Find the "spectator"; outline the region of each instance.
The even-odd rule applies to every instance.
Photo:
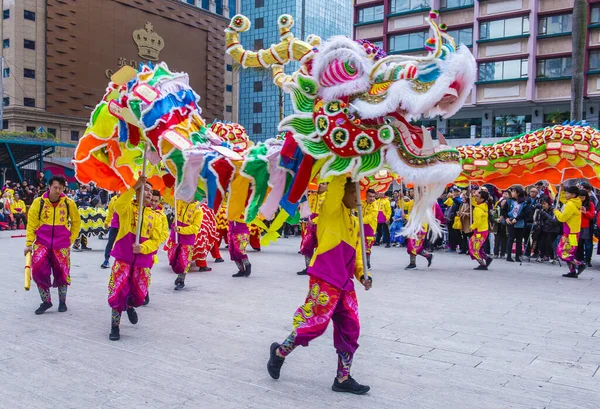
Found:
[[[590,227],[593,226],[593,220],[595,216],[595,207],[588,192],[585,188],[580,190],[579,194],[579,198],[582,202],[581,213],[581,228],[578,242],[578,246],[576,255],[576,259],[581,262],[586,264],[589,267],[591,267],[591,258],[593,247],[592,231]]]
[[[400,206],[396,206],[393,213],[392,218],[392,222],[390,232],[390,239],[393,246],[396,247],[404,244],[404,237],[400,233],[403,226],[404,220],[404,213],[402,203]]]
[[[524,191],[520,186],[512,188],[512,196],[513,200],[509,209],[507,221],[508,231],[507,254],[507,261],[512,262],[522,262],[523,242],[525,231],[525,219],[527,212],[527,204]],[[513,243],[516,243],[515,256],[515,261],[512,257],[512,249]]]
[[[588,193],[590,200],[593,204],[596,209],[598,209],[598,199],[595,192],[593,188],[589,182],[586,181],[581,183],[581,185],[582,189],[586,191]]]
[[[551,259],[554,264],[555,256],[555,243],[562,230],[562,224],[555,218],[552,207],[552,202],[550,197],[544,195],[540,199],[541,205],[541,209],[538,213],[536,222],[540,224],[540,232],[538,245],[539,249],[537,262],[549,262]]]
[[[12,207],[13,222],[16,229],[20,229],[20,225],[22,224],[24,230],[27,225],[26,213],[27,209],[25,204],[23,200],[21,200],[19,193],[15,193],[14,200]]]
[[[532,244],[538,241],[539,230],[533,230],[534,222],[535,212],[541,210],[539,190],[535,187],[532,187],[529,192],[529,197],[527,201],[526,213],[525,235],[524,239],[525,243],[525,256],[530,260],[532,253]],[[537,254],[533,254],[533,256],[537,256]]]
[[[461,234],[460,230],[453,227],[459,209],[462,204],[462,199],[460,195],[460,189],[454,186],[450,191],[448,199],[444,203],[447,207],[444,213],[444,215],[448,228],[448,241],[449,247],[448,252],[455,252],[461,241]]]
[[[511,199],[509,190],[505,190],[502,194],[501,199],[496,204],[493,217],[497,224],[494,247],[494,258],[504,258],[506,255],[506,250],[508,238],[506,221],[508,217],[508,213],[512,199]]]
[[[461,222],[461,228],[460,232],[461,236],[461,239],[459,247],[460,251],[459,254],[468,254],[469,247],[469,240],[473,233],[471,227],[472,222],[471,193],[471,189],[462,191],[462,203],[459,208],[457,214],[460,218]]]
[[[41,192],[45,191],[47,187],[46,179],[42,171],[40,173],[37,180],[36,181],[36,185],[37,189]]]
[[[389,230],[388,221],[391,216],[391,207],[389,198],[382,193],[377,193],[377,204],[378,208],[377,221],[377,227],[375,245],[379,246],[382,240],[385,244],[386,249],[390,247],[390,234]]]

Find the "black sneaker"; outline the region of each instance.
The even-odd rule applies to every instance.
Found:
[[[236,278],[241,277],[245,277],[245,273],[241,271],[238,271],[238,272],[232,275],[232,277]]]
[[[41,303],[39,308],[35,310],[35,314],[37,315],[41,315],[42,314],[52,307],[54,305],[50,302],[44,302],[42,303]]]
[[[131,324],[137,324],[138,320],[138,316],[136,311],[134,307],[129,307],[127,310],[127,315],[129,320]]]
[[[280,345],[277,343],[273,343],[270,347],[270,357],[267,365],[267,369],[270,376],[274,379],[279,379],[280,375],[280,370],[286,358],[282,358],[277,355],[276,352]]]
[[[332,386],[332,390],[338,392],[343,392],[350,393],[358,395],[362,395],[370,391],[370,387],[365,385],[361,385],[357,382],[350,376],[345,381],[340,383],[336,377]]]
[[[430,267],[432,263],[433,258],[433,254],[429,254],[428,258],[427,256],[428,263],[427,267]]]
[[[515,258],[515,261],[519,263],[521,263],[524,261],[520,258]]]
[[[120,330],[118,326],[113,326],[112,328],[111,326],[111,331],[109,335],[109,339],[112,341],[116,341],[120,339]]]
[[[255,250],[257,252],[261,252],[261,248],[254,248],[253,246],[253,250]]]
[[[486,259],[486,266],[488,266],[492,263],[494,259],[492,257],[488,256]]]
[[[103,269],[107,269],[110,268],[110,264],[109,263],[105,261],[100,267]]]
[[[224,259],[222,258],[218,258],[213,262],[217,263],[221,263],[224,262]]]
[[[411,263],[412,264],[410,264],[404,268],[406,269],[404,270],[413,270],[417,268],[417,266],[416,265]]]
[[[85,246],[84,248],[82,245],[81,250],[86,251],[92,251],[92,248]]]
[[[59,302],[58,312],[65,312],[67,311],[67,307],[65,302]]]
[[[307,269],[304,269],[298,272],[297,271],[297,275],[307,275]]]
[[[477,266],[479,267],[474,268],[474,270],[488,270],[487,266],[481,265]]]
[[[592,267],[592,265],[590,261],[588,261],[587,263],[586,261],[586,266],[590,268]]]
[[[180,291],[184,289],[185,288],[185,284],[184,280],[179,280],[176,284],[174,288],[175,291]]]
[[[389,248],[392,246],[390,244],[386,244],[385,248]]]
[[[506,261],[510,262],[514,262],[514,260],[513,259],[509,257],[509,258],[506,259]]]
[[[205,266],[203,267],[199,267],[199,272],[208,272],[212,271],[212,268]]]
[[[251,274],[251,264],[248,264],[245,268],[244,276],[247,277],[249,277]]]
[[[148,305],[150,300],[149,297],[149,293],[147,293],[143,303],[143,305]]]
[[[571,272],[569,273],[561,275],[564,277],[571,278],[578,278],[578,274],[574,272]]]
[[[587,267],[588,266],[584,263],[581,263],[577,268],[577,276],[579,276]]]

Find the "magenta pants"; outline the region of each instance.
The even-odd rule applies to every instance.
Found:
[[[168,249],[167,255],[168,257],[169,263],[173,271],[177,274],[186,274],[189,270],[191,262],[192,256],[193,245],[175,244],[173,243]]]
[[[59,287],[71,284],[70,273],[70,247],[59,249],[50,249],[42,245],[34,243],[32,257],[32,277],[37,286],[43,290],[47,290],[51,287]],[[50,279],[53,275],[53,281]]]
[[[110,307],[120,312],[124,311],[130,306],[137,307],[142,305],[147,294],[150,277],[150,268],[139,267],[116,260],[111,271],[108,287],[108,303]]]

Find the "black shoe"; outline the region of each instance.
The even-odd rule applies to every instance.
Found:
[[[39,308],[35,310],[35,314],[37,315],[41,315],[42,314],[52,307],[54,305],[50,302],[44,302],[42,303],[41,303]]]
[[[232,277],[238,278],[239,277],[245,277],[245,273],[241,271],[238,271],[238,272],[232,275]]]
[[[81,249],[85,251],[91,251],[92,249],[92,248],[85,246],[87,247],[83,247],[82,245]]]
[[[457,254],[466,254],[466,251],[461,251]]]
[[[148,305],[150,300],[149,297],[149,293],[147,293],[143,303],[143,305]]]
[[[571,273],[561,275],[564,277],[571,278],[578,278],[578,274],[574,272],[569,272]]]
[[[217,263],[221,263],[224,262],[224,259],[222,258],[218,258],[213,262]]]
[[[58,312],[65,312],[67,311],[67,307],[65,302],[59,302]]]
[[[116,341],[120,339],[120,331],[118,326],[113,326],[112,328],[111,326],[111,331],[109,335],[109,339],[112,341]]]
[[[332,390],[338,392],[343,392],[350,393],[358,395],[362,395],[370,391],[370,387],[365,385],[361,385],[354,380],[351,376],[347,376],[349,377],[345,381],[340,383],[336,377],[332,386]]]
[[[370,269],[371,269],[371,265],[370,262],[367,262],[367,268]]]
[[[506,259],[506,261],[510,262],[514,262],[514,260],[513,259],[509,257],[509,258]]]
[[[180,291],[184,289],[185,288],[185,284],[184,280],[178,280],[174,288],[175,291]]]
[[[109,263],[105,261],[100,267],[103,269],[107,269],[110,268],[110,264]]]
[[[256,252],[261,252],[261,248],[253,248],[253,250],[258,251]]]
[[[410,264],[404,268],[406,269],[404,270],[413,270],[417,268],[417,266],[416,265],[411,263],[412,264]]]
[[[307,275],[307,269],[304,269],[298,272],[297,271],[297,275]]]
[[[428,263],[427,267],[430,267],[432,263],[433,258],[433,254],[429,254],[428,259],[427,257]]]
[[[386,244],[385,248],[389,248],[392,246],[390,244]]]
[[[486,259],[486,266],[488,266],[493,262],[493,258],[488,256]]]
[[[481,265],[477,266],[479,267],[474,268],[474,270],[488,270],[487,266]]]
[[[515,258],[515,262],[522,263],[522,259],[520,258]]]
[[[579,276],[587,267],[587,265],[583,263],[581,263],[577,268],[577,276]]]
[[[286,358],[282,358],[277,355],[276,352],[280,345],[277,343],[273,343],[270,347],[270,357],[267,365],[267,369],[270,376],[274,379],[279,379],[280,375],[280,370]]]
[[[138,320],[138,316],[136,311],[134,307],[129,307],[127,310],[127,315],[129,320],[131,324],[137,324]]]
[[[251,274],[251,264],[248,264],[245,268],[244,276],[247,277],[249,277]]]
[[[206,267],[201,267],[199,268],[199,272],[208,272],[212,271],[212,268],[208,267],[204,266]]]
[[[586,266],[590,268],[592,267],[592,265],[590,261],[588,261],[587,263],[586,261]]]

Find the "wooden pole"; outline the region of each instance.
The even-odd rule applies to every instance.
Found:
[[[365,279],[368,279],[367,259],[365,239],[364,225],[363,220],[363,210],[361,197],[360,190],[360,183],[356,181],[356,192],[358,204],[358,217],[359,221],[360,241],[362,258],[363,266],[363,274]]]
[[[566,168],[562,170],[561,181],[556,199],[555,200],[555,209],[558,209],[560,201],[560,198],[562,190],[562,184],[563,186],[565,176]]]
[[[138,200],[139,205],[138,212],[138,217],[135,244],[140,244],[140,241],[142,225],[144,206],[145,183],[141,186],[140,193]],[[144,147],[143,161],[142,170],[142,177],[146,177],[147,157],[148,147],[146,144]]]

